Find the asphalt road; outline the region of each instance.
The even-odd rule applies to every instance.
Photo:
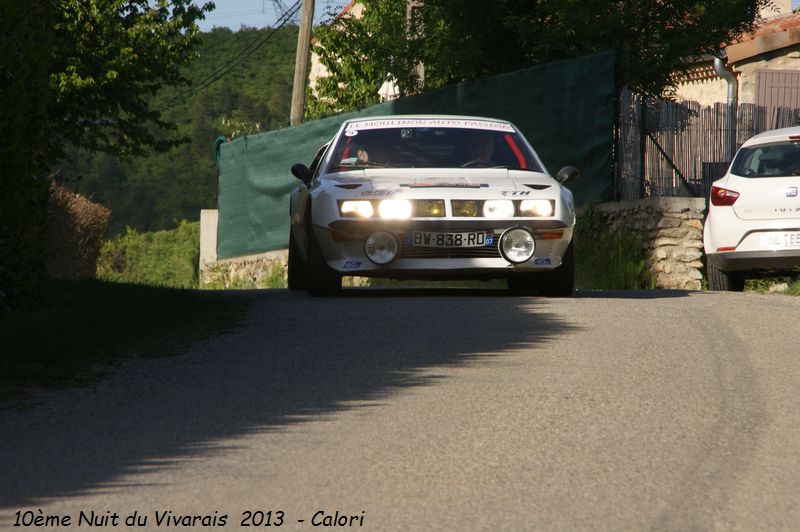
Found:
[[[254,292],[252,311],[238,329],[195,344],[179,357],[133,360],[111,369],[109,376],[91,387],[41,393],[39,404],[24,410],[0,409],[0,529],[13,529],[16,519],[70,517],[70,529],[89,529],[81,513],[106,529],[124,529],[126,516],[147,517],[147,529],[187,529],[186,515],[195,515],[194,531],[224,520],[228,529],[239,529],[243,519],[291,530],[330,528],[312,525],[346,514],[353,528],[375,530],[800,530],[800,297],[670,291],[580,293],[568,300],[516,297],[493,291],[369,291],[318,300],[285,291]]]

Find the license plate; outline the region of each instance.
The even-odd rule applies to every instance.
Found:
[[[760,236],[760,243],[762,247],[773,249],[800,249],[800,232],[777,232],[773,233],[767,234]]]
[[[415,231],[410,233],[407,239],[407,244],[419,247],[456,248],[485,247],[490,247],[494,245],[494,237],[493,232],[489,231],[463,232],[433,232]]]

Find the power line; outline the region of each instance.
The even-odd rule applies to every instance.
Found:
[[[255,40],[230,59],[234,62],[227,66],[221,68],[199,81],[200,86],[190,87],[170,100],[159,112],[162,112],[172,107],[180,101],[184,100],[188,96],[192,96],[205,89],[229,73],[236,67],[265,43],[280,29],[289,22],[300,8],[303,0],[298,0],[290,7],[283,14],[276,22],[277,25],[273,27],[271,31],[260,40]]]

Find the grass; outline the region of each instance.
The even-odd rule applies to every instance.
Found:
[[[782,284],[787,284],[787,289],[776,292],[785,295],[800,296],[800,278],[795,278],[779,277],[777,278],[767,278],[747,280],[745,284],[745,291],[749,291],[761,293],[770,293],[770,289],[774,286]]]
[[[40,298],[24,307],[0,313],[0,336],[3,340],[0,353],[0,401],[23,397],[28,390],[38,387],[55,388],[85,384],[103,375],[96,366],[114,364],[130,356],[161,356],[175,353],[182,346],[228,328],[242,317],[246,308],[246,300],[229,294],[213,293],[149,286],[87,280],[70,282],[50,282],[45,286]]]
[[[585,208],[578,218],[574,235],[576,259],[576,288],[581,289],[655,289],[655,278],[647,264],[647,251],[641,239],[632,231],[624,228],[617,233],[613,233],[609,228],[604,216],[598,211],[590,206]]]

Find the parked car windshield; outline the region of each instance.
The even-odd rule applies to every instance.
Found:
[[[794,176],[800,175],[800,141],[784,141],[741,148],[736,157],[732,166],[731,173],[742,177],[771,177]]]
[[[383,121],[350,123],[333,148],[324,173],[367,168],[486,168],[497,167],[544,172],[540,164],[527,143],[510,124],[485,122],[487,129],[469,128],[454,120],[440,120],[446,125],[435,125],[435,120],[384,120]],[[398,127],[380,127],[385,122],[396,122]]]

